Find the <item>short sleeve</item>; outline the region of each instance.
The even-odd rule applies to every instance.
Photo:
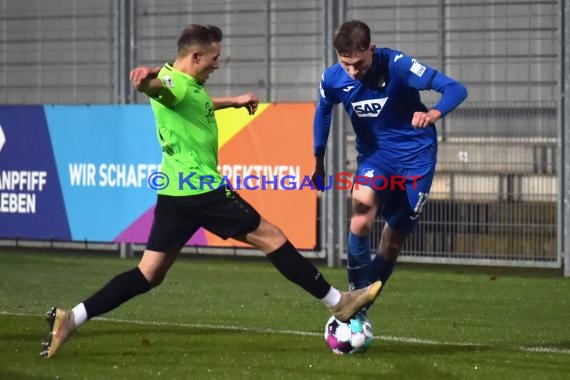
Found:
[[[182,101],[185,95],[187,83],[165,66],[160,71],[157,78],[162,82],[163,86],[158,95],[155,99],[161,103],[169,107],[173,107]]]

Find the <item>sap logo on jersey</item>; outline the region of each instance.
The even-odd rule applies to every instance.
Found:
[[[353,108],[358,117],[377,117],[381,111],[389,97],[384,97],[386,98],[372,99],[351,103]]]

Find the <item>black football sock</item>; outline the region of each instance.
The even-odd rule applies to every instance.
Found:
[[[331,285],[326,281],[322,275],[314,265],[300,254],[294,246],[288,241],[279,248],[273,252],[267,255],[270,260],[283,276],[300,286],[315,297],[321,299],[325,297],[331,288]]]
[[[112,279],[102,288],[83,302],[89,319],[108,312],[116,308],[123,303],[140,294],[147,292],[152,288],[138,267],[122,273]]]
[[[370,275],[371,275],[369,279],[371,282],[379,280],[383,282],[384,286],[392,274],[396,265],[396,261],[389,261],[384,258],[381,254],[377,254],[375,258],[372,260],[371,267]]]

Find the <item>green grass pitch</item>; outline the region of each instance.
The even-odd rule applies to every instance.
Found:
[[[160,287],[125,304],[120,308],[83,326],[51,360],[39,359],[45,326],[43,315],[52,304],[73,307],[116,274],[135,266],[138,261],[103,255],[77,255],[36,252],[16,252],[4,249],[0,254],[0,379],[404,379],[568,379],[570,375],[570,281],[558,273],[499,269],[400,265],[369,315],[376,339],[365,353],[349,356],[336,356],[327,349],[322,336],[328,313],[320,303],[281,277],[269,262],[231,258],[184,257],[177,261]],[[327,279],[339,288],[346,287],[345,270],[321,268]]]

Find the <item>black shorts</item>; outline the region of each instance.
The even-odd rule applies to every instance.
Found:
[[[224,239],[235,237],[254,231],[259,226],[261,218],[258,212],[235,192],[226,188],[222,188],[202,194],[190,196],[176,196],[158,195],[153,222],[146,248],[153,251],[166,252],[174,249],[179,250],[192,236],[198,229],[202,227]]]

